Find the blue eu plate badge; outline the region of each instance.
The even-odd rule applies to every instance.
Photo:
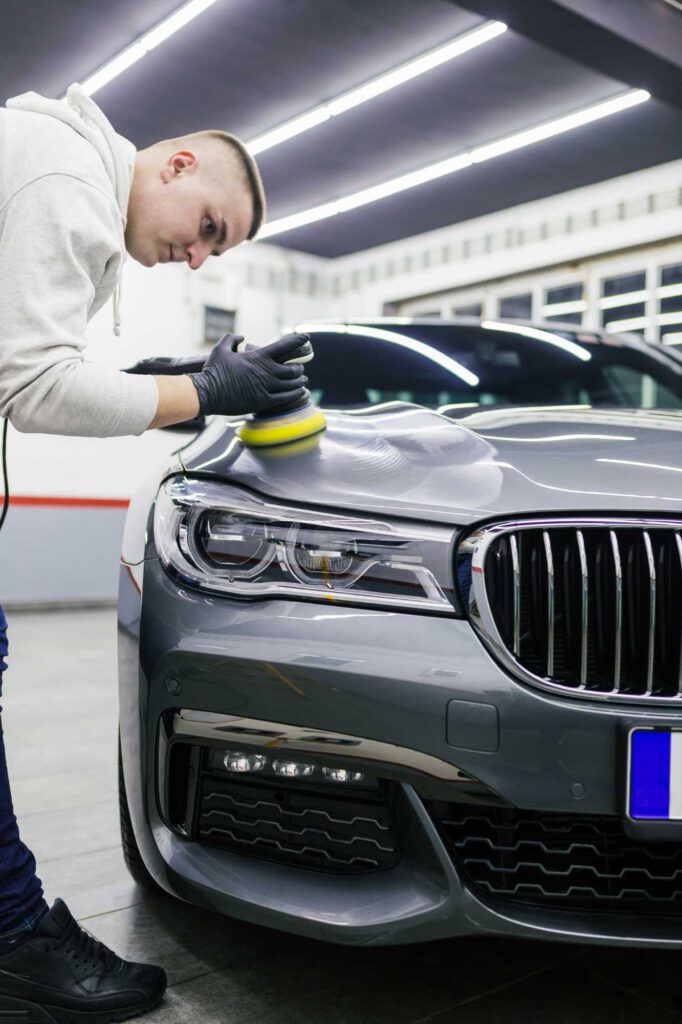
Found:
[[[682,821],[682,732],[669,729],[634,729],[630,732],[629,755],[628,803],[628,816],[635,820],[668,821]]]

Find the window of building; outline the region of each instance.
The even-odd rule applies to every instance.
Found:
[[[648,295],[646,288],[646,273],[642,271],[601,279],[601,297],[598,303],[601,315],[601,326],[612,331],[633,332],[643,334],[648,324],[646,317],[646,302]]]
[[[678,336],[682,341],[682,263],[671,265],[659,268],[659,282],[656,290],[657,304],[657,311],[656,320],[659,330],[659,340],[666,344],[679,344]]]
[[[499,299],[499,315],[501,318],[522,319],[531,319],[532,315],[532,293],[527,293],[504,297]]]
[[[477,302],[453,306],[452,313],[456,316],[481,318],[482,314],[482,304],[478,302]]]
[[[540,315],[543,320],[557,323],[561,322],[582,325],[583,315],[587,308],[587,304],[583,299],[584,285],[581,281],[577,283],[548,288],[544,292],[544,302],[540,310]]]

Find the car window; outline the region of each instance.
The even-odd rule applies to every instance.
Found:
[[[309,371],[313,400],[328,407],[354,407],[394,400],[413,402],[431,407],[447,405],[462,406],[464,415],[472,406],[585,404],[597,406],[682,409],[682,366],[664,352],[649,353],[611,338],[609,343],[601,343],[598,336],[582,332],[535,330],[535,336],[523,334],[520,326],[498,331],[473,325],[419,324],[364,328],[370,332],[364,336],[362,324],[351,327],[351,333],[311,332],[316,357]]]

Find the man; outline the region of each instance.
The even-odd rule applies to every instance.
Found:
[[[213,349],[202,372],[186,376],[131,375],[84,360],[86,322],[113,294],[115,330],[119,323],[119,276],[126,252],[145,266],[184,261],[193,269],[256,235],[264,215],[265,200],[257,166],[240,141],[222,132],[202,132],[157,144],[139,152],[115,132],[100,110],[78,85],[70,88],[65,101],[49,100],[32,93],[10,101],[0,112],[0,413],[21,431],[93,436],[136,434],[204,414],[233,414],[265,409],[301,397],[305,382],[300,364],[285,365],[301,342],[295,337],[247,354],[233,352],[229,336]],[[122,1020],[147,1011],[161,999],[167,983],[161,968],[124,962],[78,926],[61,899],[47,907],[32,854],[21,841],[13,812],[0,724],[0,1016],[45,1022]],[[0,608],[0,681],[7,652],[5,621]]]

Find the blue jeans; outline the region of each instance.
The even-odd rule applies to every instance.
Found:
[[[2,731],[2,719],[0,714],[0,945],[11,943],[15,936],[19,937],[22,931],[30,930],[45,907],[41,882],[36,875],[36,864],[33,855],[21,841],[16,819],[13,810]],[[8,649],[6,619],[0,606],[0,692]]]

